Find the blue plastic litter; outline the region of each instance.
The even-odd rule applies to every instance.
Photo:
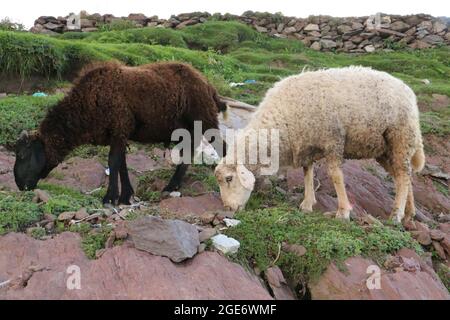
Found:
[[[251,79],[249,80],[245,80],[244,83],[247,84],[253,84],[257,82],[256,80]]]
[[[46,97],[47,95],[46,93],[42,92],[37,92],[32,95],[34,97]]]

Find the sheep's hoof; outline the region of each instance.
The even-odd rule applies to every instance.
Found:
[[[303,201],[300,205],[300,207],[301,211],[309,213],[313,211],[312,206],[312,204],[308,203],[305,204]]]
[[[395,223],[401,224],[404,216],[404,214],[401,214],[398,210],[394,210],[389,217],[389,220],[393,221]]]
[[[338,209],[340,210],[337,210],[336,214],[336,218],[339,219],[350,221],[350,210],[344,210]]]

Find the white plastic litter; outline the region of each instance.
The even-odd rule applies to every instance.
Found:
[[[108,177],[110,174],[110,169],[108,168],[105,169],[105,173]]]
[[[236,240],[232,238],[226,236],[222,234],[220,234],[211,238],[214,247],[218,250],[225,254],[232,254],[237,252],[240,246],[240,243]]]
[[[223,221],[224,221],[226,226],[229,227],[234,227],[238,225],[241,221],[236,219],[234,219],[224,218]]]

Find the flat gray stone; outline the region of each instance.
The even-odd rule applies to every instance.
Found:
[[[175,262],[180,262],[188,258],[192,258],[197,252],[198,247],[200,243],[198,232],[195,226],[180,220],[165,220],[161,218],[153,216],[145,216],[127,223],[128,232],[132,239],[136,248],[150,253],[154,255],[164,256],[169,258]]]

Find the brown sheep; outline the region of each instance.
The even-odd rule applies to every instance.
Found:
[[[128,140],[144,143],[170,143],[172,131],[181,127],[192,133],[195,121],[201,121],[203,132],[212,128],[218,129],[218,113],[226,110],[226,105],[222,103],[215,88],[193,67],[180,63],[157,63],[135,67],[129,67],[110,62],[91,65],[82,71],[70,93],[50,111],[40,125],[36,133],[31,134],[23,133],[18,140],[16,148],[16,160],[14,171],[16,183],[21,190],[35,188],[39,179],[45,178],[73,149],[84,144],[109,145],[110,149],[108,162],[110,170],[109,185],[103,203],[115,204],[118,199],[120,203],[129,204],[133,191],[128,174],[125,155]],[[188,164],[183,163],[178,165],[170,181],[163,191],[169,192],[178,189],[182,178],[187,170]],[[120,174],[121,193],[119,198],[118,178]],[[220,156],[224,155],[225,145],[218,152]],[[193,141],[192,149],[197,147]]]

